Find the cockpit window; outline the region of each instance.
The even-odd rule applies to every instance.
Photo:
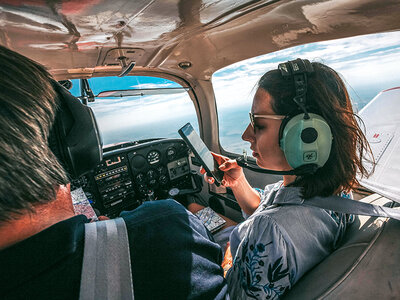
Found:
[[[198,122],[194,105],[188,93],[190,89],[170,80],[160,78],[144,76],[128,76],[124,77],[96,77],[88,80],[89,85],[95,97],[95,101],[87,103],[93,110],[95,114],[103,140],[104,145],[130,141],[158,138],[179,138],[178,129],[189,122],[199,131]],[[81,96],[80,85],[80,80],[72,80],[73,86],[70,92],[77,97]]]
[[[219,70],[213,74],[212,78],[218,111],[220,142],[223,148],[228,151],[241,154],[244,148],[250,155],[249,143],[241,140],[241,135],[249,123],[248,114],[250,110],[256,84],[260,77],[269,70],[276,69],[279,63],[298,58],[308,59],[326,64],[338,71],[347,84],[355,111],[359,111],[381,91],[387,89],[399,86],[400,78],[400,32],[389,32],[341,39],[298,46],[239,62]]]

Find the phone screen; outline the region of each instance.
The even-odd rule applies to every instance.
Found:
[[[223,178],[223,172],[218,168],[218,164],[213,157],[211,153],[200,137],[197,133],[193,128],[189,122],[178,131],[181,136],[192,150],[194,154],[200,161],[203,167],[207,172],[207,176],[212,176],[215,180],[215,184],[218,185],[220,184]]]

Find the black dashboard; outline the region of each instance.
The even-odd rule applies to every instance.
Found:
[[[82,187],[90,203],[103,215],[115,218],[121,211],[134,209],[145,201],[150,201],[169,198],[181,191],[196,191],[196,183],[201,182],[196,174],[191,172],[189,160],[190,151],[184,141],[180,139],[160,139],[156,140],[122,144],[116,147],[105,148],[102,161],[93,171],[72,182],[74,187]]]

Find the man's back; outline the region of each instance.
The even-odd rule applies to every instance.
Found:
[[[150,202],[131,212],[125,212],[121,215],[127,226],[130,248],[135,299],[223,299],[226,292],[226,285],[222,275],[220,264],[222,254],[218,245],[210,241],[207,232],[198,219],[186,211],[184,207],[173,200]],[[84,242],[84,224],[88,222],[87,218],[81,215],[58,223],[31,237],[0,252],[1,286],[0,298],[11,299],[77,299],[79,294]]]

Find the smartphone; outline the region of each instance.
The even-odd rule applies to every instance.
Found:
[[[218,169],[218,165],[211,153],[200,137],[194,129],[190,123],[185,124],[178,132],[187,144],[201,164],[206,171],[208,176],[214,178],[214,183],[219,186],[223,178],[224,172]]]

